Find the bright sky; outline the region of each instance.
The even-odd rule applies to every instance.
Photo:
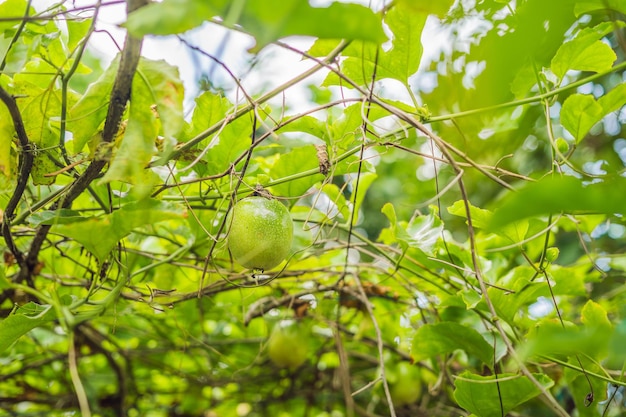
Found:
[[[208,23],[183,35],[188,42],[221,59],[235,75],[240,77],[245,89],[254,93],[268,90],[294,77],[311,67],[312,63],[301,60],[300,56],[277,46],[270,45],[262,50],[256,60],[255,70],[250,71],[253,56],[247,53],[247,49],[254,44],[254,39],[244,34],[227,30],[213,24]],[[211,80],[216,86],[225,88],[231,100],[235,100],[236,92],[230,78],[222,68],[216,65],[209,59],[191,51],[175,37],[147,37],[144,41],[142,53],[145,57],[152,59],[163,59],[178,67],[187,93],[186,104],[188,109],[192,107],[193,97],[198,93],[198,79],[203,75],[211,74]],[[91,45],[92,51],[102,58],[105,66],[117,53],[116,42],[121,48],[125,34],[124,30],[117,26],[125,20],[125,3],[102,6],[98,19],[97,32],[92,36]],[[429,37],[427,42],[423,42],[425,57],[434,57],[445,44],[445,36],[436,19],[430,19],[424,32]],[[275,104],[282,104],[282,99],[294,111],[302,110],[306,107],[310,93],[303,84],[291,89],[289,94],[275,99]],[[429,89],[433,87],[433,77],[423,74],[415,79],[415,84],[422,89]],[[390,98],[409,100],[401,91],[393,86],[385,86],[385,94]],[[288,43],[305,51],[313,40],[303,38],[289,38]],[[47,5],[58,3],[51,0],[34,0],[33,4],[37,10],[42,10]],[[95,0],[74,0],[68,7],[78,7],[95,4]],[[326,74],[321,72],[311,77],[308,81],[320,84]],[[324,6],[332,0],[311,0],[313,6]],[[228,33],[227,41],[221,51],[219,49]]]

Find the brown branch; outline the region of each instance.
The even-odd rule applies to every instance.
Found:
[[[102,142],[106,144],[112,142],[118,130],[127,103],[131,96],[132,81],[139,61],[142,42],[142,38],[136,38],[127,33],[116,78],[112,89],[109,107],[102,134]],[[94,159],[81,176],[76,179],[69,188],[64,198],[53,205],[52,209],[63,208],[70,208],[74,200],[97,178],[107,162],[102,159]],[[24,279],[29,276],[37,262],[37,258],[51,226],[47,225],[41,225],[38,230],[32,242],[25,264],[26,268],[22,267],[19,278]],[[127,14],[147,4],[149,0],[129,0],[127,4]]]
[[[19,109],[15,100],[7,91],[0,87],[0,98],[6,106],[12,118],[15,130],[17,135],[20,148],[19,157],[19,173],[15,190],[8,202],[2,217],[2,234],[9,249],[19,264],[23,263],[23,255],[16,246],[10,231],[11,221],[14,216],[16,209],[28,183],[28,178],[32,169],[34,156],[33,153],[34,148],[33,144],[29,141]]]

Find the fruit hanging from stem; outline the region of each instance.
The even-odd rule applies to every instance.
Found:
[[[273,268],[279,264],[286,258],[290,251],[293,237],[293,222],[287,208],[277,200],[260,196],[252,196],[239,201],[234,205],[229,221],[230,227],[228,237],[228,247],[235,261],[246,268],[264,271]]]

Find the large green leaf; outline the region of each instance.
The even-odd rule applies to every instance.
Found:
[[[309,2],[298,0],[259,0],[230,2],[222,0],[167,0],[160,3],[155,3],[134,12],[129,16],[126,26],[130,32],[136,35],[157,34],[162,35],[179,33],[195,27],[217,15],[221,16],[227,26],[238,24],[255,37],[257,43],[255,50],[259,50],[270,43],[288,36],[305,35],[321,38],[344,39],[357,39],[381,43],[386,39],[381,24],[381,18],[370,9],[360,5],[335,2],[327,7],[312,7]]]
[[[167,35],[181,33],[201,25],[205,21],[210,19],[218,14],[220,9],[215,3],[224,3],[205,0],[163,0],[165,1],[151,3],[131,13],[128,17],[127,21],[124,25],[129,32],[139,36],[143,36],[148,34],[159,35]]]
[[[582,140],[592,127],[608,114],[621,108],[626,102],[626,82],[617,86],[596,101],[592,95],[574,94],[567,98],[563,104],[561,111],[561,124],[575,137],[577,144]]]
[[[493,349],[477,331],[470,327],[464,326],[455,322],[443,322],[439,323],[422,325],[415,333],[411,349],[411,354],[414,360],[418,361],[431,358],[437,355],[450,353],[458,349],[464,350],[468,355],[473,356],[479,359],[488,366],[493,366]]]
[[[413,10],[408,2],[400,2],[388,12],[385,18],[385,22],[389,27],[393,34],[392,46],[390,50],[381,54],[379,65],[380,72],[378,74],[381,79],[387,77],[396,79],[407,85],[409,77],[416,73],[419,66],[423,50],[421,39],[422,33],[428,14],[423,12],[417,12]],[[446,4],[445,0],[437,3]]]
[[[622,14],[626,14],[626,2],[623,0],[577,0],[574,10],[577,16],[587,13],[601,11],[607,11],[611,10],[622,13]]]
[[[516,11],[511,16],[496,24],[478,44],[472,48],[465,62],[484,62],[484,70],[475,78],[474,87],[467,96],[468,105],[477,108],[506,101],[512,98],[511,92],[513,82],[520,70],[526,70],[531,63],[541,66],[548,66],[550,61],[563,42],[565,34],[570,28],[575,19],[573,13],[573,2],[561,1],[529,0],[517,3]]]
[[[562,78],[568,70],[574,70],[600,72],[611,68],[612,64],[616,60],[616,56],[610,46],[605,43],[600,41],[600,39],[613,31],[615,27],[614,22],[605,22],[592,28],[587,28],[580,31],[573,40],[567,42],[561,46],[552,60],[551,65],[552,70],[558,78]]]
[[[252,124],[250,118],[241,117],[226,124],[224,118],[233,112],[233,104],[227,99],[219,95],[209,92],[205,92],[196,99],[190,130],[186,134],[186,138],[194,137],[218,125],[217,133],[209,137],[208,143],[202,142],[197,146],[203,150],[194,150],[193,154],[185,159],[190,160],[195,160],[200,152],[205,152],[204,159],[195,165],[195,169],[205,175],[210,175],[222,173],[229,168],[235,159],[251,146]]]
[[[509,194],[498,204],[499,208],[495,211],[490,223],[490,230],[495,230],[509,223],[532,216],[565,213],[571,214],[600,213],[611,215],[616,213],[621,214],[626,214],[626,194],[615,191],[626,189],[626,178],[618,177],[605,180],[594,184],[584,185],[581,180],[571,177],[557,177],[555,178],[547,178],[537,182],[529,184],[518,191]]]
[[[595,99],[592,95],[574,94],[565,100],[561,110],[561,122],[564,128],[568,130],[574,137],[577,143],[581,141],[587,133],[597,122],[601,120],[604,115],[602,107]]]
[[[289,197],[295,197],[300,196],[307,192],[314,184],[323,179],[323,174],[309,175],[289,180],[289,176],[297,176],[298,173],[319,167],[315,146],[311,145],[308,146],[298,147],[287,153],[281,154],[270,170],[270,176],[272,181],[281,181],[281,183],[272,186],[271,190],[275,195]]]
[[[0,322],[0,353],[7,349],[12,344],[22,336],[31,330],[55,319],[56,315],[54,310],[51,305],[40,305],[30,302],[18,308],[13,314],[12,314]]]
[[[454,383],[455,387],[454,396],[460,406],[480,417],[499,417],[506,415],[516,407],[537,396],[541,393],[540,389],[524,376],[509,373],[499,374],[497,379],[493,376],[484,376],[473,374],[467,370],[458,376]],[[550,388],[554,383],[549,377],[543,374],[535,374],[534,376],[544,388]]]
[[[195,106],[193,111],[190,131],[188,132],[188,136],[192,137],[197,135],[221,121],[228,113],[232,109],[233,105],[229,100],[222,96],[206,91],[195,99]]]
[[[623,319],[615,326],[613,334],[609,342],[609,349],[608,366],[611,366],[617,368],[621,367],[626,360],[626,351],[623,346],[626,346],[626,319]]]
[[[52,227],[52,232],[74,239],[81,244],[101,262],[105,259],[118,242],[138,227],[183,216],[185,212],[179,207],[174,205],[153,200],[146,200],[136,203],[131,203],[112,213],[69,224],[60,224]]]
[[[182,82],[179,76],[178,68],[170,64],[163,60],[150,60],[142,58],[139,63],[137,73],[140,76],[150,92],[149,96],[156,108],[160,122],[162,131],[166,139],[171,139],[176,137],[182,130],[184,123],[183,105],[184,95],[184,91]]]
[[[57,147],[59,140],[58,133],[51,128],[53,118],[57,117],[62,106],[61,92],[48,86],[44,87],[32,82],[32,76],[28,75],[16,74],[13,80],[12,92],[15,96],[21,98],[17,101],[20,108],[25,131],[30,141],[43,151],[34,153],[34,161],[33,168],[30,174],[35,185],[49,185],[55,182],[55,176],[45,176],[59,168],[51,161],[50,156],[57,160],[61,158]]]
[[[27,5],[29,6],[28,9],[29,13],[33,13],[33,9],[30,5],[26,0],[6,0],[0,3],[0,16],[12,16],[10,17],[21,16],[27,9]],[[0,32],[4,32],[11,28],[19,26],[19,20],[5,19],[0,22]],[[3,58],[6,51],[0,48],[0,58]]]
[[[343,56],[348,57],[342,61],[341,69],[343,74],[358,85],[367,85],[372,82],[373,75],[378,79],[392,78],[399,81],[408,87],[409,78],[417,72],[421,59],[423,50],[421,38],[426,21],[431,13],[445,13],[448,9],[450,4],[446,1],[431,3],[416,3],[408,1],[400,1],[385,15],[384,22],[392,33],[391,47],[384,50],[375,44],[359,42],[354,42],[343,51]],[[323,40],[315,43],[308,52],[315,56],[323,56],[329,53],[338,43]],[[323,85],[336,85],[351,87],[335,73],[329,73]]]
[[[582,355],[597,361],[603,360],[608,355],[613,331],[612,325],[608,319],[606,310],[594,301],[589,300],[582,309],[581,316],[583,324],[579,326],[567,323],[564,327],[559,321],[549,319],[542,321],[529,333],[527,343],[521,351],[523,357],[542,356],[553,356],[562,355],[569,356]]]

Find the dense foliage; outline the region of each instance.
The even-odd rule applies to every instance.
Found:
[[[120,53],[102,68],[92,44],[101,14],[120,1],[98,1],[84,6],[64,0],[43,8],[26,0],[0,0],[0,195],[3,265],[0,271],[0,415],[93,416],[620,416],[625,412],[626,271],[626,128],[626,4],[619,0],[396,0],[365,6],[350,3],[312,4],[304,0],[127,0],[126,40],[108,45]],[[249,270],[236,263],[228,248],[228,215],[235,202],[254,193],[269,194],[290,210],[294,236],[288,258],[272,270]],[[143,40],[158,36],[214,68],[185,89],[176,65],[140,56]],[[240,66],[223,56],[232,36],[252,40]],[[296,77],[273,83],[274,68],[304,65]],[[210,50],[192,34],[213,37],[217,53]],[[275,62],[286,53],[292,61]]]

